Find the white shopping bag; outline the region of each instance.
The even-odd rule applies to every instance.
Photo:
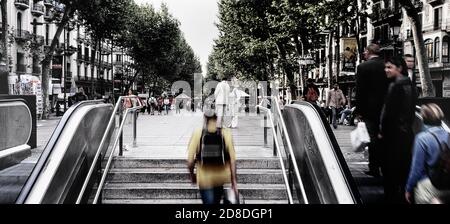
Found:
[[[356,129],[351,132],[350,134],[352,146],[355,152],[360,152],[364,150],[366,146],[370,143],[370,137],[367,130],[366,126],[364,122],[359,122]]]

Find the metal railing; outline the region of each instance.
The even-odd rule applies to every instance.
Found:
[[[98,168],[98,162],[100,155],[108,137],[108,133],[109,133],[112,127],[116,125],[115,120],[116,113],[122,108],[122,103],[124,99],[130,99],[135,98],[140,106],[135,106],[131,108],[126,109],[124,118],[122,120],[122,114],[120,114],[120,125],[112,148],[100,182],[98,186],[96,194],[94,199],[93,204],[96,204],[102,190],[113,156],[118,143],[120,142],[120,150],[119,155],[122,155],[122,133],[125,122],[127,117],[130,112],[135,112],[143,107],[142,103],[137,96],[121,96],[118,100],[110,119],[107,127],[93,161],[77,199],[76,204],[80,204],[90,180],[93,173],[96,168]],[[136,144],[136,113],[134,113],[133,134],[133,146],[137,145]]]
[[[295,176],[298,182],[304,204],[309,204],[305,191],[303,182],[301,178],[298,166],[294,154],[289,135],[286,128],[277,97],[272,96],[270,97],[266,97],[265,96],[266,100],[271,99],[272,101],[270,109],[261,105],[266,101],[263,100],[257,107],[265,111],[268,116],[271,123],[272,130],[274,141],[274,146],[280,160],[282,170],[285,183],[287,190],[289,202],[291,204],[293,204],[292,190],[286,175],[286,171],[280,149],[281,149],[278,139],[279,134],[277,134],[277,127],[281,127],[281,130],[279,132],[285,139],[287,145],[288,151],[285,150],[288,159],[292,164]],[[273,114],[278,118],[276,124],[274,119]],[[274,111],[272,113],[271,109]]]

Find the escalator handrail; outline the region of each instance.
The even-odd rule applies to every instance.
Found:
[[[270,98],[276,102],[274,104],[272,101],[272,108],[275,108],[277,113],[280,118],[282,129],[284,133],[288,147],[288,153],[292,156],[288,156],[288,158],[290,158],[293,165],[294,172],[300,187],[300,189],[304,203],[307,204],[309,203],[307,198],[302,179],[301,178],[299,169],[296,160],[294,159],[294,155],[292,146],[289,135],[286,128],[284,121],[282,117],[281,111],[277,97],[273,96],[266,96],[263,98]],[[270,117],[272,116],[272,112],[268,108],[262,107],[262,103],[265,101],[261,101],[261,103],[258,107],[263,109],[268,113]],[[272,129],[274,132],[274,139],[278,140],[277,139],[277,135],[275,129],[275,125],[272,117],[271,123],[272,121]],[[279,148],[277,145],[277,150],[279,150]],[[286,186],[289,187],[289,185]]]
[[[86,101],[82,101],[68,108],[68,109],[60,120],[58,124],[54,130],[42,153],[37,162],[20,193],[16,200],[16,204],[23,204],[31,191],[41,172],[47,162],[54,147],[58,141],[60,136],[65,128],[67,123],[73,116],[78,109],[86,105],[104,103],[104,100],[90,100]]]
[[[117,133],[118,133],[114,141],[114,144],[108,157],[108,160],[106,165],[104,168],[102,176],[95,195],[93,202],[93,204],[96,204],[100,195],[100,194],[103,189],[104,184],[111,165],[113,156],[118,143],[120,138],[121,133],[123,132],[123,128],[126,121],[127,116],[132,112],[136,113],[136,111],[144,107],[140,101],[139,106],[136,106],[131,108],[127,108],[125,112],[125,116],[121,122],[119,129]],[[94,166],[95,164],[96,163],[91,164]]]
[[[335,156],[338,161],[338,164],[345,177],[345,180],[350,189],[350,193],[351,193],[354,201],[358,204],[362,204],[362,200],[355,182],[349,168],[348,167],[345,159],[340,148],[338,143],[330,126],[324,124],[324,119],[326,119],[322,113],[317,110],[319,109],[314,106],[318,106],[305,101],[293,101],[292,104],[297,104],[306,106],[312,109],[319,118],[320,118],[323,129],[327,134],[327,139],[332,147],[333,148],[333,152]]]
[[[85,179],[82,187],[77,199],[76,204],[80,204],[86,190],[88,184],[93,173],[96,168],[98,159],[99,159],[101,152],[103,147],[106,142],[107,137],[113,125],[115,126],[115,122],[114,122],[116,114],[121,106],[123,101],[123,99],[127,99],[137,98],[137,103],[138,101],[141,108],[143,103],[139,100],[138,96],[130,95],[132,96],[120,96],[111,115],[108,125],[104,134],[101,141],[94,158],[88,173]],[[120,136],[120,131],[119,134]]]
[[[280,150],[279,142],[277,137],[274,137],[274,139],[279,158],[283,176],[283,178],[285,185],[287,191],[289,204],[293,204],[293,201],[292,192],[289,186],[289,182],[286,173],[286,169],[284,165],[282,156]],[[262,105],[255,106],[265,111],[268,115],[270,121],[272,125],[272,131],[274,136],[276,136],[276,132],[274,129],[274,120],[273,122],[272,114],[268,108],[262,106]]]
[[[299,183],[300,188],[304,203],[307,204],[309,203],[307,198],[306,193],[303,182],[301,178],[301,177],[297,162],[295,159],[292,145],[290,137],[288,132],[282,115],[278,97],[272,96],[271,95],[271,99],[275,101],[275,103],[272,103],[273,108],[275,108],[278,115],[280,119],[282,130],[286,139],[291,160],[295,174],[296,177]]]

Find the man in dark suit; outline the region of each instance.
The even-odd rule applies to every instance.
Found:
[[[371,141],[369,145],[369,171],[364,172],[370,176],[380,177],[380,160],[379,155],[382,148],[378,139],[377,136],[379,132],[380,114],[383,106],[388,87],[389,81],[385,73],[385,66],[384,59],[379,56],[380,52],[380,47],[376,44],[370,44],[364,51],[365,62],[360,64],[357,68],[356,81],[356,112],[366,124],[370,137]]]

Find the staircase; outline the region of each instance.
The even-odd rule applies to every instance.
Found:
[[[197,186],[190,183],[186,160],[178,159],[152,159],[121,157],[117,157],[114,161],[113,167],[109,173],[103,193],[103,203],[108,204],[198,204],[202,203]],[[244,198],[246,204],[287,204],[287,196],[282,174],[280,167],[279,160],[275,158],[247,158],[237,161],[237,178],[239,192]]]

